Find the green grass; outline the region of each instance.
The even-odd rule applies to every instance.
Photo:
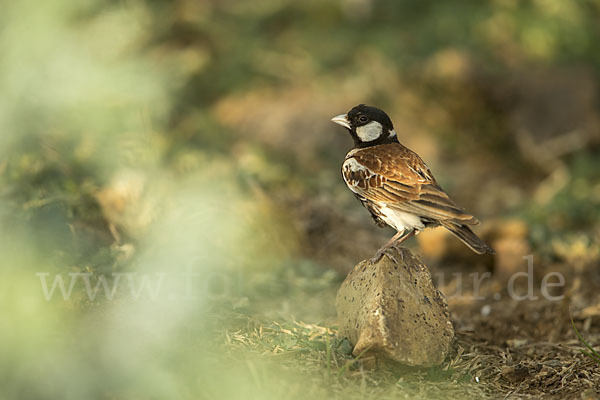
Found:
[[[309,324],[298,321],[282,322],[261,322],[247,316],[245,328],[226,331],[224,349],[230,358],[248,366],[247,373],[253,376],[252,384],[267,390],[265,394],[281,391],[281,386],[291,388],[285,395],[289,398],[304,398],[309,393],[317,398],[377,399],[382,398],[446,398],[485,397],[482,388],[473,382],[468,372],[456,370],[450,367],[451,362],[432,368],[413,368],[392,364],[386,364],[375,369],[369,369],[369,363],[363,363],[364,352],[357,357],[351,355],[352,348],[347,339],[336,337],[336,329],[319,324]]]
[[[223,309],[219,313],[220,325],[225,327],[219,351],[226,355],[226,359],[246,367],[243,373],[255,377],[250,380],[253,390],[259,387],[265,390],[263,396],[284,391],[287,398],[343,398],[347,399],[412,398],[485,398],[484,386],[475,382],[469,370],[470,365],[462,361],[464,356],[459,348],[444,364],[431,368],[412,368],[393,363],[378,364],[377,369],[372,369],[373,359],[366,355],[366,351],[356,357],[352,356],[352,346],[348,339],[337,337],[337,324],[335,316],[335,294],[340,284],[340,276],[332,277],[328,270],[316,264],[299,263],[287,267],[282,275],[271,273],[259,280],[263,285],[271,280],[277,281],[282,290],[267,299],[250,297],[248,307],[241,312]],[[273,312],[280,308],[285,303],[286,313]]]
[[[580,352],[599,364],[600,364],[600,355],[583,337],[580,333],[575,324],[572,317],[571,315],[571,324],[579,340],[589,351],[580,348]]]

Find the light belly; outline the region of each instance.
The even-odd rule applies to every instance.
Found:
[[[381,206],[379,210],[381,214],[381,218],[389,225],[398,231],[413,230],[413,229],[420,230],[424,229],[424,225],[420,218],[416,215],[396,210],[391,209],[385,206]]]

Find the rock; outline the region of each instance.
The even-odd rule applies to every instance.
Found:
[[[430,273],[425,265],[406,248],[389,250],[396,262],[386,255],[374,264],[364,261],[355,266],[343,283],[337,294],[336,305],[339,322],[339,336],[348,338],[354,346],[353,355],[374,356],[377,361],[388,359],[412,366],[432,366],[442,363],[449,351],[454,335],[454,330],[449,314],[447,304],[443,296],[433,285]]]
[[[455,239],[457,243],[452,243],[452,235],[445,229],[429,229],[421,232],[416,237],[420,247],[421,253],[427,260],[428,258],[437,262],[441,260],[445,257],[460,244],[462,245],[458,239]],[[464,250],[459,247],[459,251]]]
[[[448,264],[452,264],[458,262],[462,264],[481,265],[491,268],[493,262],[493,258],[491,254],[481,255],[477,254],[470,249],[456,237],[444,228],[440,227],[433,229],[427,229],[419,233],[416,237],[420,247],[420,253],[426,261],[435,265]],[[493,247],[493,244],[485,237],[486,232],[481,229],[476,229],[476,234]]]
[[[517,219],[502,219],[495,222],[492,229],[488,229],[487,236],[492,246],[495,250],[493,272],[496,277],[505,285],[515,273],[527,271],[527,261],[522,257],[533,254],[528,241],[529,229],[527,225],[524,221]]]
[[[496,252],[495,256],[494,273],[501,283],[508,283],[512,276],[520,272],[527,272],[527,262],[524,257],[532,254],[532,251],[527,240],[514,238],[504,238],[494,241],[493,246]]]

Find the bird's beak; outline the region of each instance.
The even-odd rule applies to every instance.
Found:
[[[348,129],[352,129],[351,128],[350,124],[347,118],[347,114],[342,114],[332,118],[331,121]]]

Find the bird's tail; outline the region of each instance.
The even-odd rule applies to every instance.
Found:
[[[472,231],[469,226],[462,224],[458,224],[444,221],[440,223],[464,243],[473,251],[478,254],[483,254],[488,253],[493,254],[496,252],[489,246]]]

